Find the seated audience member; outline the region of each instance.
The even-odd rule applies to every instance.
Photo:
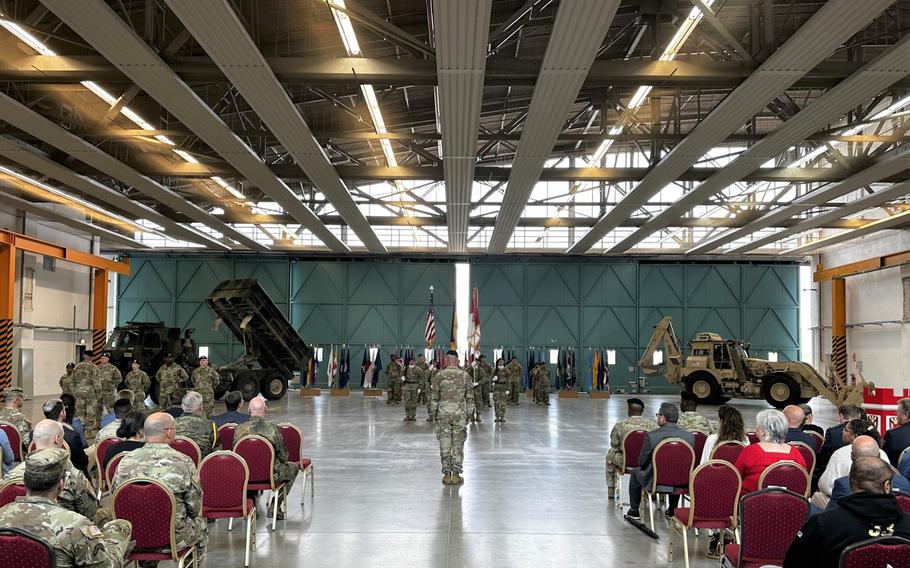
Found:
[[[836,480],[826,509],[831,509],[837,507],[840,501],[851,494],[849,475],[846,475]],[[896,495],[900,494],[910,497],[910,480],[892,468],[892,494]],[[871,446],[864,451],[855,449],[853,453],[854,460],[860,457],[880,457],[873,453]],[[858,450],[860,455],[856,454]]]
[[[686,391],[681,391],[681,397],[680,414],[678,424],[680,428],[693,433],[701,433],[708,436],[715,432],[716,428],[709,420],[697,412],[698,400],[693,394]],[[696,455],[696,460],[700,457]]]
[[[805,418],[801,428],[804,432],[813,432],[823,436],[825,431],[820,427],[812,423],[814,418],[812,407],[808,404],[804,403],[799,405],[799,407],[804,413]]]
[[[218,444],[217,429],[213,421],[205,418],[205,411],[203,405],[203,397],[199,392],[189,391],[182,400],[183,415],[176,419],[176,435],[186,437],[194,441],[199,447],[201,451],[201,458],[204,458],[214,451]]]
[[[758,413],[757,418],[756,434],[759,439],[758,443],[752,444],[743,449],[735,465],[742,477],[742,495],[756,491],[761,475],[767,467],[781,461],[793,461],[805,468],[805,461],[799,451],[785,442],[788,425],[787,420],[782,412],[772,409],[767,409]]]
[[[686,442],[694,448],[694,434],[678,426],[679,410],[675,405],[663,402],[657,414],[658,429],[650,431],[646,436],[639,457],[639,463],[641,467],[632,470],[629,487],[630,508],[626,516],[637,521],[641,519],[639,510],[642,496],[642,488],[651,486],[653,476],[653,467],[652,460],[653,452],[660,441],[669,438],[680,438]]]
[[[898,426],[886,432],[884,439],[883,448],[886,453],[891,464],[897,466],[899,458],[904,449],[910,446],[910,398],[899,399],[896,414]]]
[[[101,568],[122,566],[124,557],[131,546],[132,528],[129,522],[124,520],[111,520],[99,528],[84,516],[61,507],[57,500],[66,487],[66,476],[68,469],[66,450],[53,448],[36,452],[26,458],[23,480],[28,495],[0,509],[0,528],[14,528],[23,530],[45,541],[53,548],[57,566],[62,567],[88,566]]]
[[[60,398],[64,406],[66,413],[66,419],[65,424],[69,425],[79,436],[82,442],[82,447],[87,449],[88,445],[84,427],[80,419],[75,416],[75,408],[76,404],[75,397],[67,393],[63,393]]]
[[[133,410],[131,398],[118,398],[114,403],[114,420],[109,422],[100,429],[96,437],[96,444],[108,438],[118,437],[116,433],[124,416]]]
[[[791,544],[785,558],[784,568],[802,568],[811,566],[821,568],[837,568],[842,551],[849,545],[878,536],[893,536],[910,538],[910,516],[903,513],[891,492],[892,476],[893,472],[888,463],[878,457],[860,457],[852,463],[849,474],[851,495],[842,499],[839,506],[810,517]]]
[[[240,424],[249,420],[250,418],[249,414],[241,412],[243,405],[243,398],[240,391],[232,391],[225,394],[224,399],[224,403],[226,408],[226,412],[213,416],[212,419],[218,428],[228,423]]]
[[[96,517],[98,506],[94,491],[84,474],[73,466],[71,462],[67,459],[65,482],[64,486],[57,499],[58,503],[65,509],[78,513],[95,522],[100,522]],[[59,422],[45,418],[34,426],[32,437],[36,452],[53,448],[64,449],[64,428]],[[11,471],[4,481],[21,481],[25,475],[26,466],[24,462],[18,465]],[[110,514],[106,513],[103,518],[110,521]]]
[[[70,459],[73,465],[83,473],[87,475],[89,460],[81,444],[81,440],[73,428],[66,423],[66,411],[62,402],[60,399],[51,399],[44,403],[42,410],[45,418],[59,422],[63,426],[64,432],[64,440],[69,448],[70,452]]]
[[[103,428],[112,422],[118,419],[116,412],[116,400],[114,406],[111,412],[102,417],[100,425]],[[117,392],[117,400],[122,400],[124,399],[132,401],[133,397],[132,391],[128,389],[123,389]]]
[[[0,468],[2,472],[2,476],[6,476],[8,472],[14,465],[14,453],[8,437],[5,431],[0,430],[0,449],[2,449],[2,468]]]
[[[816,465],[816,471],[819,476],[824,471],[830,458],[836,450],[848,444],[843,441],[843,432],[845,423],[851,420],[865,416],[865,412],[858,406],[851,404],[843,404],[838,409],[840,425],[826,429],[824,442]]]
[[[274,477],[277,482],[286,484],[285,496],[289,495],[299,470],[299,465],[288,461],[289,454],[278,426],[265,420],[267,409],[265,401],[258,397],[251,400],[248,405],[250,416],[249,420],[237,426],[234,436],[235,443],[243,437],[251,435],[258,435],[267,439],[274,449],[275,455]],[[279,506],[278,519],[284,519],[284,507]],[[268,511],[270,517],[273,511]]]
[[[805,419],[805,415],[803,411],[799,406],[793,405],[784,407],[783,411],[788,423],[788,430],[785,438],[785,442],[801,442],[807,444],[814,452],[816,449],[816,444],[814,439],[801,429]]]
[[[832,455],[825,470],[819,479],[818,492],[825,497],[829,497],[833,489],[833,485],[835,480],[848,474],[853,460],[861,456],[881,457],[887,461],[887,456],[884,451],[879,448],[879,434],[874,424],[868,418],[857,418],[846,423],[843,435],[845,443],[849,444],[835,451]],[[827,504],[826,499],[820,500],[812,499],[817,506],[824,508]],[[857,449],[861,450],[858,455]],[[860,440],[859,445],[856,440]]]
[[[146,441],[144,446],[129,452],[122,458],[113,479],[114,490],[130,480],[142,477],[159,481],[169,489],[174,496],[176,505],[176,523],[174,528],[178,549],[195,545],[201,562],[208,540],[206,521],[201,515],[202,491],[193,461],[187,456],[169,446],[175,438],[175,419],[166,413],[157,412],[148,416],[143,424]]]
[[[175,399],[172,406],[162,411],[170,415],[175,419],[183,416],[184,412],[181,403],[181,399]]]
[[[144,446],[143,440],[144,436],[143,426],[144,422],[144,417],[142,413],[133,410],[123,417],[115,436],[123,441],[115,443],[107,448],[103,461],[105,472],[109,462],[117,455],[121,453],[132,451]]]
[[[618,481],[617,468],[622,467],[624,460],[623,449],[622,445],[624,437],[630,432],[638,430],[651,431],[659,427],[653,420],[643,417],[645,406],[643,401],[638,398],[628,398],[627,403],[627,418],[617,422],[611,430],[610,439],[610,448],[606,456],[606,475],[608,487],[608,496],[611,500],[615,495],[615,488]]]
[[[4,400],[3,407],[0,411],[0,421],[4,421],[13,424],[20,433],[20,439],[23,445],[23,449],[27,451],[27,445],[26,441],[30,439],[32,425],[25,415],[21,410],[24,403],[24,393],[22,389],[17,387],[13,387],[4,391]]]

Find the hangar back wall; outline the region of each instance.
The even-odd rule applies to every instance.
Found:
[[[527,347],[574,346],[578,355],[579,375],[590,372],[590,348],[611,348],[617,351],[617,364],[609,370],[613,388],[626,387],[638,375],[631,370],[649,340],[652,326],[665,315],[672,315],[677,334],[684,345],[696,332],[709,331],[751,342],[753,352],[765,358],[768,351],[777,351],[781,360],[799,359],[799,278],[797,265],[736,263],[719,264],[567,259],[563,262],[480,260],[471,262],[471,284],[480,290],[482,344],[489,357],[494,346],[512,346],[523,360]],[[422,347],[429,285],[435,288],[438,346],[448,344],[455,282],[454,262],[414,259],[364,260],[317,260],[289,257],[217,256],[158,254],[132,256],[132,276],[117,279],[117,321],[163,321],[169,325],[194,328],[198,345],[207,345],[215,365],[237,356],[243,350],[226,329],[212,331],[213,315],[203,301],[220,280],[256,277],[307,342],[319,345],[346,344],[352,347],[352,388],[359,386],[359,364],[365,344],[381,344],[385,357],[398,346]],[[660,377],[648,381],[655,392],[675,391]]]

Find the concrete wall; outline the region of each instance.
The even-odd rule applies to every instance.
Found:
[[[846,296],[847,348],[850,362],[848,367],[852,373],[854,355],[865,378],[880,387],[902,388],[910,385],[910,322],[902,322],[904,316],[902,279],[910,277],[910,270],[903,268],[888,269],[846,278]],[[822,253],[814,261],[828,268],[873,257],[910,250],[910,231],[896,230],[850,242]],[[820,336],[816,332],[816,342],[820,342],[822,360],[831,353],[831,283],[814,284],[818,291],[818,318],[814,325],[822,328]],[[867,324],[860,327],[850,327],[858,324]]]
[[[40,396],[59,393],[58,380],[67,362],[74,361],[81,341],[91,343],[91,332],[80,331],[90,328],[91,289],[90,269],[58,260],[51,266],[45,266],[43,256],[20,252],[17,259],[14,322],[14,384],[22,386],[28,394]],[[92,245],[91,237],[76,234],[69,228],[14,211],[0,204],[0,228],[11,230],[74,249],[90,252]]]

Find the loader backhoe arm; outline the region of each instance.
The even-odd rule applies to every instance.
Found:
[[[658,374],[662,366],[666,365],[668,374],[682,366],[682,355],[677,338],[673,329],[671,316],[666,316],[654,327],[654,331],[646,349],[638,363],[638,367],[646,374]],[[653,353],[663,344],[664,356],[664,361],[662,365],[653,365]]]

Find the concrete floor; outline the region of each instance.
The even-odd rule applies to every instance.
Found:
[[[661,520],[657,529],[661,541],[653,541],[623,521],[620,510],[606,500],[603,463],[612,424],[625,416],[625,395],[606,400],[552,398],[548,410],[522,399],[520,407],[508,407],[506,424],[494,426],[492,408],[485,411],[483,423],[470,428],[465,450],[465,484],[457,488],[442,486],[437,443],[424,408],[418,412],[418,422],[403,423],[404,406],[387,406],[384,399],[352,395],[348,398],[320,397],[303,399],[291,391],[286,399],[270,404],[270,420],[294,422],[303,429],[305,454],[313,459],[316,471],[316,496],[301,509],[299,477],[291,495],[288,517],[273,534],[262,517],[258,523],[253,565],[263,568],[302,565],[318,568],[375,567],[478,568],[576,566],[667,566],[667,522]],[[211,525],[210,544],[204,566],[243,566],[244,531],[237,526],[229,533],[224,522]],[[816,423],[826,427],[836,423],[836,408],[825,400],[814,401]],[[767,406],[759,401],[736,401],[751,429],[757,412]],[[692,559],[692,567],[718,565],[704,557],[704,534]],[[643,396],[650,417],[662,401],[676,397]],[[674,565],[683,566],[681,538],[675,538]],[[716,420],[716,407],[702,407],[700,412]]]

